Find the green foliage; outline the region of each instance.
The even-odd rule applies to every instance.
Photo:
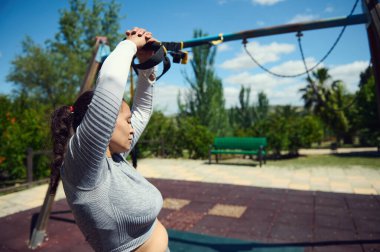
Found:
[[[296,107],[286,106],[279,107],[276,107],[274,111],[268,115],[266,119],[259,121],[255,123],[250,133],[254,136],[260,136],[268,138],[268,150],[271,150],[274,156],[280,156],[282,150],[288,150],[289,154],[294,156],[298,155],[298,150],[301,148],[305,148],[310,147],[312,143],[321,142],[323,135],[323,130],[322,123],[315,117],[307,114],[305,115],[297,111]]]
[[[26,37],[22,44],[23,49],[22,54],[17,56],[12,62],[12,68],[7,77],[8,81],[15,82],[17,89],[17,93],[24,93],[28,96],[39,100],[44,103],[51,104],[52,108],[62,104],[68,104],[73,101],[85,75],[91,55],[96,36],[107,36],[111,45],[115,45],[117,40],[121,40],[122,36],[118,34],[119,25],[118,22],[118,14],[120,7],[114,0],[107,4],[94,0],[90,10],[87,6],[86,1],[80,0],[71,0],[69,10],[61,10],[61,16],[59,21],[60,29],[56,35],[54,40],[49,40],[45,42],[45,46],[36,45],[31,38]]]
[[[139,149],[141,153],[147,152],[156,156],[172,157],[176,158],[182,156],[182,147],[183,143],[179,142],[177,137],[179,133],[175,118],[166,117],[162,112],[158,111],[154,111],[151,118],[149,123],[143,134],[139,143]]]
[[[198,158],[204,158],[208,157],[208,152],[214,136],[208,128],[200,124],[199,119],[192,117],[183,117],[178,119],[179,133],[177,136],[177,143],[182,142],[183,149],[188,150],[189,154],[189,158],[197,159]]]
[[[306,79],[308,83],[306,87],[299,90],[303,93],[302,96],[305,108],[321,119],[326,127],[334,133],[338,140],[344,137],[349,130],[349,124],[347,112],[347,106],[349,102],[349,95],[341,81],[333,81],[330,83],[326,83],[332,79],[328,72],[328,68],[321,68],[312,73],[312,77]]]
[[[223,87],[221,79],[216,76],[214,68],[214,61],[216,53],[216,48],[208,45],[193,47],[193,57],[190,62],[193,73],[192,78],[185,74],[185,79],[190,85],[190,89],[187,94],[185,104],[178,103],[182,115],[188,115],[192,117],[196,117],[199,121],[201,125],[205,126],[210,130],[221,136],[229,134],[228,114],[225,109],[225,101],[223,91]],[[208,35],[199,30],[194,30],[194,38],[202,37]]]
[[[380,120],[378,110],[376,94],[376,86],[374,76],[371,68],[369,66],[362,74],[361,72],[359,88],[360,88],[356,95],[357,95],[356,104],[356,110],[354,113],[355,122],[355,126],[358,130],[360,141],[363,145],[376,145],[380,143]]]
[[[248,134],[249,130],[254,125],[258,125],[262,123],[268,117],[269,111],[269,100],[264,92],[259,92],[257,96],[257,104],[250,104],[250,95],[251,89],[242,86],[239,95],[239,106],[231,108],[229,111],[229,117],[231,126],[232,125],[235,136],[244,136]]]
[[[213,140],[213,136],[209,130],[204,126],[200,125],[199,120],[193,117],[183,116],[175,118],[165,117],[162,112],[155,111],[152,116],[150,121],[139,142],[139,150],[143,153],[149,153],[157,156],[172,157],[176,158],[181,157],[187,157],[196,159],[199,158],[207,158],[209,147]]]
[[[65,104],[71,104],[74,100],[80,87],[93,52],[93,46],[95,42],[95,36],[106,36],[112,48],[124,37],[118,33],[119,27],[119,15],[120,5],[114,0],[105,3],[97,0],[92,1],[91,5],[83,0],[70,0],[70,5],[68,9],[61,10],[61,14],[59,22],[59,30],[54,39],[48,40],[42,45],[37,45],[31,38],[26,37],[22,43],[22,51],[12,62],[12,67],[6,79],[16,84],[12,101],[6,97],[0,97],[1,105],[1,112],[0,133],[0,177],[8,179],[16,179],[25,178],[26,174],[25,161],[27,148],[38,150],[50,148],[50,139],[49,118],[52,111],[55,107]],[[48,165],[49,159],[45,156],[36,156],[34,160],[34,174],[35,178],[46,177],[49,173]]]
[[[229,111],[229,115],[230,123],[234,128],[238,128],[240,130],[238,131],[243,131],[251,127],[254,121],[254,107],[251,106],[250,101],[250,97],[251,89],[249,88],[245,88],[243,85],[239,93],[239,105],[241,106],[231,108]]]
[[[46,104],[51,104],[52,107],[65,103],[73,99],[75,90],[78,88],[71,83],[66,83],[60,74],[64,71],[61,67],[62,55],[53,52],[49,49],[37,45],[28,37],[22,42],[23,55],[18,55],[12,62],[12,67],[11,72],[7,75],[7,80],[15,83],[17,88],[16,95],[21,96],[21,92],[25,96],[38,100]]]
[[[0,164],[1,175],[0,176],[6,179],[17,179],[26,177],[26,168],[25,164],[26,158],[26,152],[27,148],[31,147],[36,150],[45,149],[49,146],[49,127],[48,123],[49,121],[47,107],[41,105],[35,107],[30,106],[23,109],[21,113],[17,113],[17,110],[9,109],[1,119],[2,123],[1,139],[0,144],[0,157],[3,157],[3,161]],[[34,160],[34,177],[39,178],[47,176],[48,172],[49,158],[38,156]],[[16,107],[19,102],[17,99],[12,105]]]

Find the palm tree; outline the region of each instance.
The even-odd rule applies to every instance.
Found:
[[[338,80],[332,80],[332,78],[329,74],[327,68],[321,68],[312,73],[312,77],[310,76],[306,78],[307,83],[306,87],[299,90],[302,94],[302,98],[304,101],[304,107],[309,111],[319,117],[324,123],[324,124],[334,132],[338,141],[341,137],[348,129],[348,121],[343,109],[346,92],[342,81]],[[329,80],[331,84],[327,84]]]

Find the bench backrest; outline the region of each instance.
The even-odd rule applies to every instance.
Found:
[[[232,149],[251,150],[255,150],[260,148],[260,146],[266,147],[267,145],[267,141],[265,137],[218,137],[214,139],[214,145],[213,143],[214,148],[219,149]]]

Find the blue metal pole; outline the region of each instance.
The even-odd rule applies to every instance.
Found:
[[[354,15],[343,18],[337,18],[314,21],[299,23],[276,26],[270,27],[251,30],[243,31],[237,33],[225,34],[221,34],[214,36],[210,36],[183,41],[183,48],[193,47],[209,43],[213,41],[223,41],[223,42],[236,40],[250,38],[274,35],[293,32],[311,30],[336,27],[340,26],[351,25],[364,24],[368,22],[367,15],[363,14],[357,14],[359,15]]]

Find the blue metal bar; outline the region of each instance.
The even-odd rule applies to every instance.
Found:
[[[281,34],[294,32],[327,28],[342,26],[362,24],[366,24],[368,22],[368,18],[366,14],[359,14],[342,18],[326,19],[322,20],[299,23],[276,26],[258,29],[243,31],[235,33],[204,37],[185,41],[183,43],[183,48],[192,47],[210,43],[208,42],[216,41],[220,40],[224,42],[229,41],[242,39],[258,37]]]

